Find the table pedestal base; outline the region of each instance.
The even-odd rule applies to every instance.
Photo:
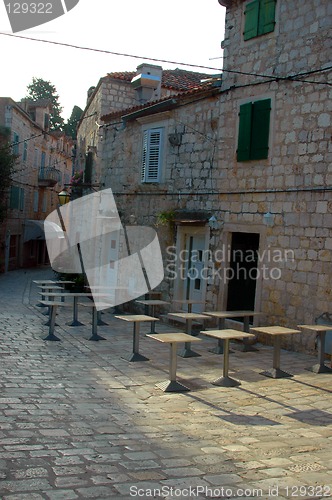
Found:
[[[122,358],[130,362],[144,361],[148,361],[150,359],[144,356],[139,353],[135,353],[133,352],[130,356],[126,357],[124,357]]]
[[[281,378],[290,378],[294,376],[278,368],[273,368],[273,369],[260,372],[260,374],[268,377],[276,379]]]
[[[61,339],[57,337],[54,333],[49,333],[51,334],[47,334],[49,335],[42,340],[49,341],[61,341]]]
[[[179,356],[184,358],[195,357],[200,357],[201,355],[191,349],[191,343],[185,343],[185,345],[183,349],[178,354]]]
[[[173,381],[167,380],[167,381],[156,384],[156,386],[165,392],[179,392],[190,391],[190,389],[177,381]]]
[[[240,385],[242,384],[238,381],[227,376],[223,376],[219,378],[212,382],[213,385],[224,387],[235,387]]]
[[[332,368],[330,368],[324,364],[316,364],[311,367],[305,369],[307,370],[317,374],[324,373],[332,373]]]
[[[84,326],[84,324],[77,320],[74,320],[65,324],[68,326],[74,327],[79,326]]]
[[[95,341],[106,340],[105,338],[96,333],[97,334],[94,334],[87,340],[91,341]]]

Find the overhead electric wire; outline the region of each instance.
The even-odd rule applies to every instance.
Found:
[[[19,141],[7,144],[6,146],[0,147],[0,151],[12,148],[14,146],[24,143],[29,142],[29,141],[34,139],[46,135],[44,134],[51,135],[52,135],[52,132],[63,132],[59,129],[54,129],[56,130],[48,131],[43,131],[41,134],[29,137],[29,138]],[[91,117],[96,116],[97,112],[95,112],[91,114],[79,119],[73,121],[73,123],[77,123],[81,120],[83,120]]]
[[[194,68],[198,68],[217,71],[243,75],[279,80],[292,80],[296,81],[297,78],[307,74],[311,74],[320,73],[330,69],[332,69],[332,67],[322,68],[308,72],[285,76],[269,75],[257,73],[253,73],[235,70],[211,67],[207,66],[189,63],[174,61],[163,59],[124,53],[112,51],[104,49],[98,49],[71,44],[67,43],[29,37],[8,33],[0,32],[0,35],[21,39],[45,43],[72,48],[80,50],[84,50],[113,55],[151,61],[177,65],[178,66],[185,66]],[[300,79],[299,81],[306,83],[312,83],[332,85],[332,83],[326,82],[319,82],[307,81]]]

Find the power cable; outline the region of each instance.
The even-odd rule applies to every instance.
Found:
[[[150,57],[111,51],[103,49],[97,49],[89,47],[80,46],[62,42],[58,42],[42,39],[37,39],[20,35],[16,35],[8,33],[0,32],[0,35],[21,39],[56,45],[61,46],[78,49],[119,56],[165,63],[180,66],[184,66],[230,73],[238,74],[246,76],[252,76],[270,79],[273,78],[280,80],[288,80],[290,79],[294,80],[300,76],[323,72],[332,69],[332,66],[294,75],[284,76],[269,75],[257,73],[253,73],[227,69],[206,66],[188,63],[155,58]],[[298,80],[304,83],[314,83],[332,85],[332,83],[326,82],[317,82]]]

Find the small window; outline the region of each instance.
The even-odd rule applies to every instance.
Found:
[[[47,204],[48,198],[46,189],[43,194],[42,205],[42,212],[45,213],[46,213],[47,209]]]
[[[43,152],[41,154],[41,171],[43,172],[45,168],[46,162],[46,154],[47,153]]]
[[[35,168],[38,168],[39,166],[38,162],[39,160],[39,152],[37,148],[35,148],[34,157],[34,164]]]
[[[13,154],[15,155],[19,155],[19,135],[16,133],[14,133],[13,136]]]
[[[34,212],[38,212],[39,198],[39,193],[38,191],[34,191],[33,198],[33,208]]]
[[[24,141],[23,148],[23,161],[25,162],[27,161],[28,151],[28,145],[27,141]]]
[[[246,5],[245,13],[245,17],[244,40],[248,40],[255,37],[274,31],[275,23],[275,18],[276,0],[254,0]]]
[[[20,205],[20,188],[16,186],[11,186],[10,193],[10,209],[19,209]]]
[[[258,101],[246,103],[240,106],[237,158],[238,161],[243,161],[264,159],[268,158],[269,144],[269,131],[270,123],[271,99],[267,99]]]
[[[156,128],[144,131],[143,138],[143,146],[142,163],[141,180],[143,183],[147,183],[160,182],[161,172],[162,152],[163,136],[164,128]]]
[[[20,194],[19,205],[19,209],[22,211],[24,211],[24,205],[25,195],[24,197],[25,193],[24,188],[20,188]]]

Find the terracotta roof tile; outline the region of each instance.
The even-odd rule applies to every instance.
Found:
[[[148,103],[138,105],[114,111],[103,116],[101,116],[101,120],[105,122],[111,121],[112,119],[119,118],[125,115],[133,113],[136,111],[143,110],[150,107],[160,103],[168,101],[173,99],[178,100],[178,99],[183,100],[189,97],[201,94],[203,95],[211,93],[216,90],[216,87],[211,81],[203,86],[194,88],[186,91],[180,92],[171,96],[164,97],[158,100],[153,101],[149,101]]]
[[[171,89],[179,91],[184,90],[184,91],[196,88],[202,86],[201,80],[212,76],[209,74],[183,70],[178,68],[174,70],[163,70],[162,79],[162,87]],[[136,74],[136,72],[123,71],[125,72],[116,72],[108,73],[107,77],[108,76],[114,79],[130,82]]]

